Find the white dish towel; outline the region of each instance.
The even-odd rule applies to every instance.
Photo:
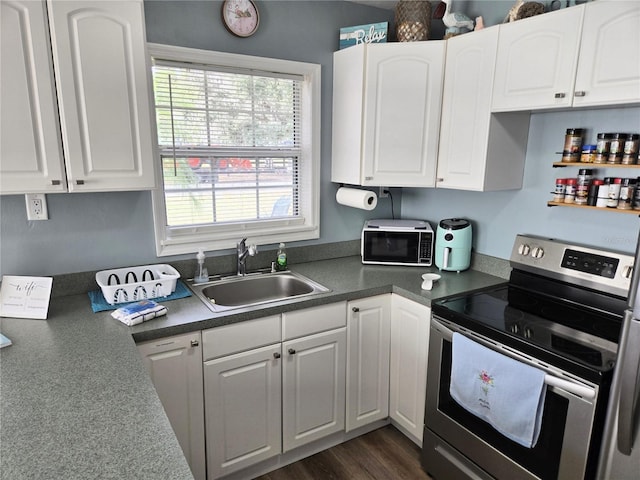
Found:
[[[510,439],[528,448],[533,448],[538,440],[540,429],[546,390],[545,381],[545,372],[515,360],[485,347],[458,333],[454,333],[452,343],[452,365],[450,389],[450,396],[467,410],[491,424],[498,431]]]

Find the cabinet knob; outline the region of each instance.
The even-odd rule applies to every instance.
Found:
[[[352,311],[355,313],[359,312],[361,310],[357,307],[352,307]]]
[[[584,91],[575,91],[574,94],[575,97],[584,97],[586,94],[586,92]]]
[[[281,354],[279,352],[275,352],[274,354],[273,352],[273,356],[276,360],[277,359],[281,358]]]
[[[566,96],[566,94],[561,92],[559,93],[555,93],[554,97],[557,98],[565,98]]]
[[[199,341],[197,340],[191,340],[191,343],[190,343],[192,347],[196,347],[199,346]]]
[[[84,185],[85,183],[85,181],[83,180],[76,180],[76,185]]]
[[[294,355],[296,352],[296,350],[292,348],[290,348],[289,347],[288,352],[290,355]]]
[[[442,177],[438,177],[437,180],[438,183],[440,183],[444,181],[444,178]]]

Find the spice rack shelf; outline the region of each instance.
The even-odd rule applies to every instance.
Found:
[[[552,164],[554,168],[565,167],[572,167],[595,168],[615,168],[636,169],[640,169],[640,165],[636,164],[615,164],[597,163],[575,162],[555,162]]]
[[[626,214],[631,214],[640,215],[640,211],[636,210],[628,210],[613,208],[589,206],[585,205],[579,205],[568,203],[558,202],[552,201],[548,201],[547,204],[548,207],[553,207],[557,206],[591,210],[600,211],[612,212]]]

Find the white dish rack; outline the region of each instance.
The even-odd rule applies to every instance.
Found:
[[[174,292],[180,275],[170,264],[156,264],[100,271],[96,273],[96,282],[100,287],[106,301],[111,305],[115,304],[169,296]]]

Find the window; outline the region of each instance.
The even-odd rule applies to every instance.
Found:
[[[232,248],[242,237],[248,237],[252,243],[262,244],[319,238],[320,116],[320,65],[151,44],[149,48],[153,63],[152,70],[161,188],[153,192],[154,217],[158,256],[195,252],[200,246],[206,250]]]

